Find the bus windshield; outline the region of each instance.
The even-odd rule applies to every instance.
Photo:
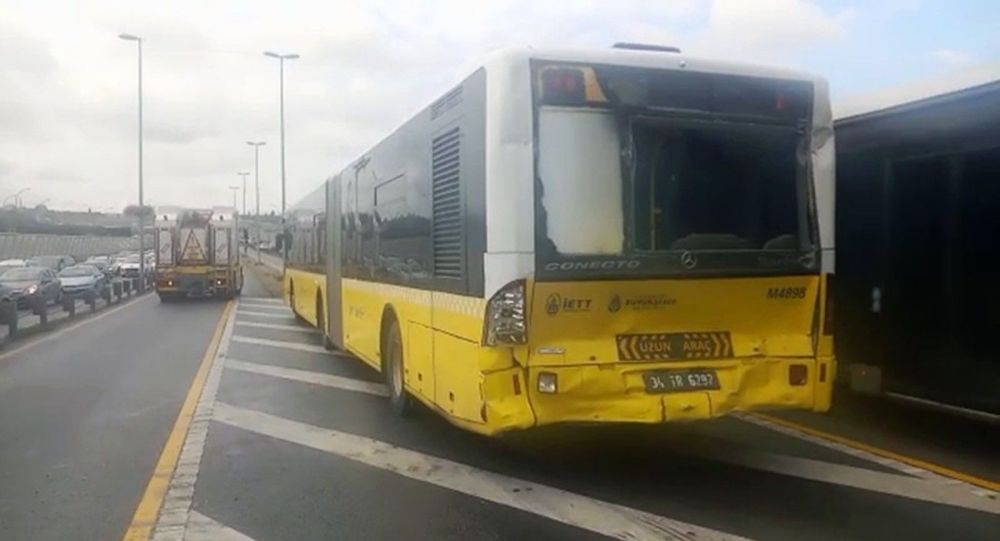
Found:
[[[538,115],[538,235],[538,251],[543,271],[620,270],[630,274],[693,273],[813,272],[816,268],[815,244],[811,226],[814,206],[811,201],[806,119],[712,111],[714,103],[707,103],[697,115],[685,109],[635,104],[600,107],[545,106],[543,102]],[[730,111],[757,111],[732,105],[739,101],[728,97]]]

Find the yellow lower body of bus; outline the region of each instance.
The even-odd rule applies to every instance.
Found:
[[[774,409],[825,411],[830,407],[835,366],[830,337],[824,336],[819,356],[765,355],[663,362],[608,361],[609,357],[598,357],[585,364],[545,363],[537,356],[529,363],[528,347],[486,347],[481,345],[484,299],[346,279],[342,285],[344,342],[347,349],[376,370],[381,370],[381,342],[387,316],[395,319],[402,334],[405,388],[416,399],[464,429],[490,435],[512,430],[561,423],[657,423],[711,419],[733,412]],[[689,368],[714,369],[719,389],[656,394],[647,390],[643,375],[658,370],[681,370]],[[297,312],[306,319],[315,319],[315,309],[301,299],[304,289],[298,283],[310,277],[293,275]],[[786,349],[809,341],[807,336],[790,339]],[[533,328],[547,324],[537,309]],[[556,383],[555,388],[539,386],[540,377]],[[579,329],[579,336],[600,336],[587,329]],[[803,287],[818,288],[817,279],[812,279]],[[792,377],[792,370],[801,375],[804,366],[806,378]]]
[[[283,278],[283,294],[285,302],[291,307],[296,315],[314,326],[319,327],[321,322],[328,320],[325,313],[326,301],[326,276],[321,273],[290,267],[286,267]]]
[[[566,422],[602,422],[655,423],[712,419],[734,412],[767,409],[797,409],[824,411],[829,410],[831,382],[818,382],[817,378],[820,373],[832,374],[834,359],[787,358],[783,359],[763,359],[723,361],[711,366],[720,381],[720,389],[657,394],[647,392],[642,374],[659,370],[682,370],[686,367],[677,363],[652,363],[639,365],[618,363],[607,366],[548,366],[530,367],[524,371],[527,379],[528,399],[538,425]],[[799,385],[789,384],[789,371],[794,365],[805,366],[811,379]],[[556,393],[539,392],[539,377],[544,374],[558,382]],[[690,368],[706,368],[706,363],[691,364]]]

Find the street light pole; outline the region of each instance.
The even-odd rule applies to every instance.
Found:
[[[261,262],[260,245],[261,239],[260,218],[261,220],[260,211],[259,156],[259,147],[265,145],[265,141],[254,142],[253,140],[246,143],[254,148],[254,169],[255,181],[256,215],[255,219],[256,229],[256,240],[257,244],[256,249],[259,263]]]
[[[245,217],[246,213],[246,188],[247,176],[251,173],[247,172],[238,172],[236,173],[242,177],[242,213]]]
[[[299,58],[298,54],[291,53],[285,54],[280,54],[265,50],[264,55],[279,60],[279,90],[280,112],[280,137],[281,185],[281,212],[282,232],[284,232],[286,201],[285,151],[284,107],[284,85],[283,68],[285,60],[291,60]],[[283,255],[287,257],[287,248],[283,235],[282,249]]]
[[[237,193],[240,189],[240,187],[238,186],[229,186],[229,188],[232,192],[233,198],[233,208],[237,210]]]
[[[140,290],[144,292],[146,275],[145,268],[144,225],[143,173],[143,131],[142,98],[142,38],[133,35],[124,33],[117,36],[121,39],[136,42],[138,57],[138,204],[139,238]]]

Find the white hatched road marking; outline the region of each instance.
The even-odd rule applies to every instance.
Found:
[[[183,539],[186,541],[254,541],[254,539],[242,533],[196,511],[192,510]]]
[[[388,392],[382,384],[311,371],[281,367],[258,363],[243,361],[228,357],[225,362],[226,368],[267,376],[275,377],[351,391],[381,396],[388,396]]]
[[[293,314],[289,311],[285,313],[267,312],[261,312],[237,309],[235,312],[239,315],[248,316],[267,317],[272,318],[289,320],[293,319]]]
[[[970,491],[958,489],[952,484],[941,484],[932,479],[906,476],[816,460],[769,453],[743,448],[722,449],[705,446],[687,447],[676,451],[707,459],[772,473],[903,497],[910,499],[954,506],[996,514],[1000,514],[1000,503],[984,498]],[[382,396],[387,395],[384,385],[304,370],[293,369],[229,359],[226,367],[264,375]]]
[[[240,335],[234,335],[231,340],[234,342],[272,347],[301,351],[319,353],[330,354],[321,346],[286,341],[265,339]]]
[[[915,477],[877,471],[812,459],[802,458],[759,451],[753,449],[699,445],[694,445],[678,451],[692,456],[783,475],[865,490],[927,502],[950,505],[1000,515],[1000,503],[973,494],[969,491]]]
[[[255,411],[217,402],[213,412],[216,421],[245,430],[329,453],[416,480],[421,481],[622,540],[692,540],[733,540],[742,538],[726,533],[587,497],[552,487],[478,469],[471,466],[402,448],[380,441],[344,432],[322,428]]]
[[[809,434],[804,433],[789,427],[783,426],[757,416],[739,413],[732,415],[743,421],[830,449],[890,468],[919,478],[927,482],[949,487],[957,487],[980,498],[989,498],[996,505],[1000,505],[997,499],[997,492],[981,488],[977,486],[888,458]]]
[[[245,321],[236,321],[234,325],[241,326],[269,329],[301,332],[309,334],[318,334],[318,330],[310,327],[298,325],[291,325],[275,324]]]

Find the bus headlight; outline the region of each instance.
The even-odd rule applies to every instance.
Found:
[[[484,323],[483,342],[486,346],[523,344],[527,342],[525,301],[525,283],[522,279],[508,283],[503,287],[488,301]]]

